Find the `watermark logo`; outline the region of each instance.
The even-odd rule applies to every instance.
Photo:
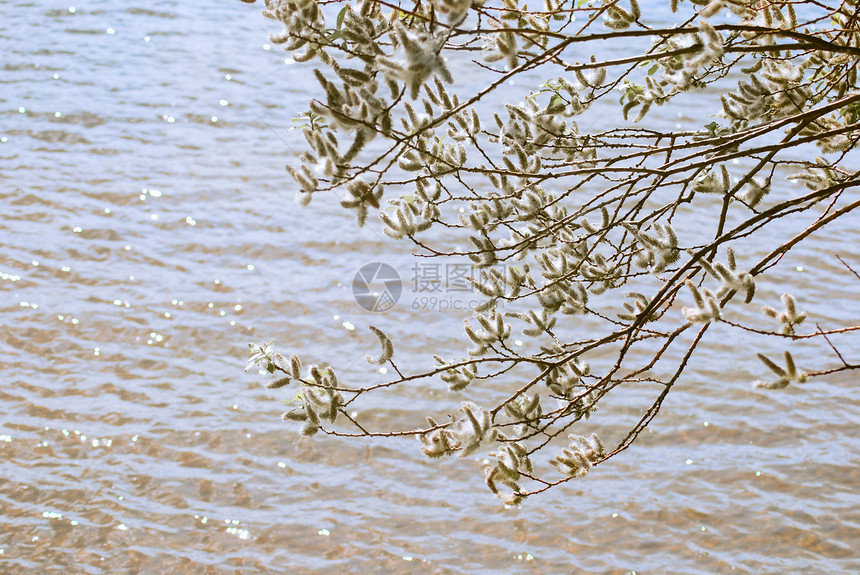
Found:
[[[476,272],[470,263],[442,263],[421,261],[411,266],[411,281],[406,282],[394,267],[381,262],[369,263],[360,268],[353,278],[352,289],[355,301],[363,308],[372,312],[385,312],[393,308],[403,298],[405,289],[410,292],[406,297],[412,300],[401,303],[414,310],[443,312],[456,311],[473,311],[486,300],[477,293],[474,285]],[[501,277],[508,275],[502,267]],[[499,300],[496,306],[503,306],[504,302]]]
[[[400,276],[394,268],[387,264],[380,262],[372,262],[361,267],[354,276],[352,284],[352,290],[355,301],[363,308],[372,312],[386,312],[395,306],[401,296],[403,287]]]

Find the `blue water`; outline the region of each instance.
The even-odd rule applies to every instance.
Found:
[[[314,361],[331,360],[351,384],[385,379],[362,358],[376,349],[370,323],[396,338],[399,365],[428,365],[430,350],[454,357],[462,345],[461,312],[439,309],[470,300],[468,293],[424,302],[408,246],[382,236],[375,221],[358,231],[335,197],[317,198],[307,210],[294,205],[294,184],[282,167],[303,151],[303,139],[291,120],[317,91],[309,70],[266,42],[273,26],[252,6],[229,2],[131,4],[94,0],[82,5],[3,3],[0,24],[0,182],[0,288],[2,384],[0,396],[0,572],[249,573],[576,573],[857,572],[860,531],[857,425],[860,415],[853,375],[838,375],[779,392],[756,391],[749,383],[763,375],[754,354],[738,358],[736,336],[719,328],[667,401],[660,416],[634,447],[584,478],[509,510],[482,486],[482,456],[434,464],[422,457],[414,438],[375,442],[298,439],[297,426],[280,421],[285,396],[263,389],[266,379],[245,369],[248,342],[276,338],[278,346]],[[760,285],[760,301],[775,304],[788,283],[815,323],[829,324],[856,319],[856,282],[832,256],[859,262],[857,223],[849,222],[783,258],[771,284]],[[426,412],[453,413],[456,404],[437,382],[397,390],[375,404],[356,405],[361,417],[380,428],[411,426]],[[398,307],[385,314],[366,313],[351,297],[351,279],[361,264],[383,260],[397,269],[406,284]],[[640,415],[634,393],[629,402],[608,406],[589,431],[617,437]],[[835,365],[826,345],[799,349],[798,362],[816,368]],[[834,338],[852,358],[858,350],[849,338]],[[492,398],[498,389],[475,390],[472,399]]]

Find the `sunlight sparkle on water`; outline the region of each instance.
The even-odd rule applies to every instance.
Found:
[[[530,561],[534,559],[533,555],[529,553],[525,554],[517,554],[515,557],[516,559],[521,561],[523,560]]]
[[[240,539],[245,540],[249,539],[250,535],[248,530],[231,527],[226,529],[227,533],[235,535],[239,537]]]

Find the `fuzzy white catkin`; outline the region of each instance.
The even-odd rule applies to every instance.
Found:
[[[379,356],[375,358],[366,355],[366,359],[370,364],[382,365],[389,361],[393,357],[394,349],[392,342],[382,331],[374,326],[369,326],[369,328],[376,336],[379,342],[381,348],[381,352]]]

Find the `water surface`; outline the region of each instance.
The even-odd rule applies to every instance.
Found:
[[[362,358],[374,341],[366,327],[374,322],[397,339],[399,357],[425,357],[430,348],[456,355],[461,314],[409,308],[417,294],[407,289],[400,306],[382,316],[367,313],[354,303],[348,287],[358,266],[381,256],[409,279],[414,262],[405,247],[386,240],[372,227],[358,232],[333,197],[299,211],[283,165],[301,152],[301,137],[289,129],[314,89],[308,72],[265,43],[271,27],[254,8],[227,1],[122,3],[94,0],[75,7],[53,3],[4,3],[0,31],[4,56],[0,74],[0,295],[3,384],[0,389],[0,560],[1,572],[286,573],[566,573],[858,572],[860,453],[856,440],[860,409],[854,376],[841,375],[775,393],[751,389],[762,368],[751,354],[738,357],[728,336],[713,338],[637,446],[585,478],[511,510],[502,507],[481,483],[481,457],[434,464],[421,458],[416,441],[359,442],[297,439],[297,427],[279,421],[282,396],[265,390],[260,375],[243,373],[248,341],[277,338],[279,345],[315,361],[335,358],[342,377],[355,382],[380,376]],[[788,281],[815,321],[825,324],[856,319],[857,284],[832,255],[859,262],[857,218],[786,257],[759,297],[774,304]],[[385,426],[407,422],[410,406],[442,413],[453,407],[438,383],[399,391],[363,415]],[[826,347],[798,351],[799,360],[817,368],[834,363]],[[616,434],[635,408],[618,406],[618,417],[595,431]],[[842,350],[855,359],[860,349],[844,338]]]

